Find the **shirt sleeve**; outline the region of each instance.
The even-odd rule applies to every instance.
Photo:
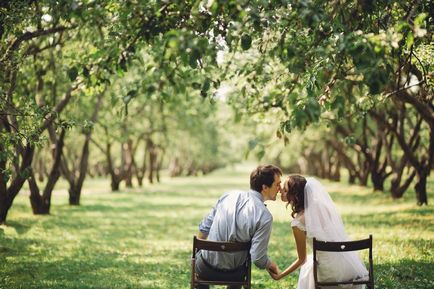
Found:
[[[207,235],[208,235],[211,227],[218,207],[221,201],[225,198],[227,194],[224,194],[217,202],[208,215],[204,217],[204,218],[199,225],[199,231]]]
[[[252,240],[250,252],[252,261],[258,268],[263,269],[267,268],[271,262],[267,254],[268,245],[271,233],[272,227],[272,223],[273,219],[271,214],[264,219],[260,224],[259,228],[254,234]]]

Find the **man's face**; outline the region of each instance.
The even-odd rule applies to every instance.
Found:
[[[276,200],[276,197],[279,192],[280,192],[281,188],[281,179],[279,175],[274,175],[274,181],[269,189],[269,196],[270,200]]]

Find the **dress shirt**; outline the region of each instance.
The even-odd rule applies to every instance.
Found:
[[[267,255],[267,249],[271,233],[273,217],[265,205],[261,193],[253,190],[248,191],[236,191],[228,192],[221,196],[217,203],[211,211],[202,221],[199,226],[199,230],[203,233],[208,235],[208,240],[215,241],[247,242],[251,241],[251,247],[250,252],[252,261],[258,268],[263,269],[268,267],[271,262]],[[217,268],[224,269],[233,269],[243,264],[247,257],[247,252],[236,252],[232,253],[222,252],[202,251],[202,256],[208,263]]]

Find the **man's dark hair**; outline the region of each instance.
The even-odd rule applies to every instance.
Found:
[[[274,176],[277,175],[281,176],[283,174],[282,173],[281,169],[275,166],[271,165],[261,165],[263,166],[259,166],[254,170],[253,170],[250,176],[250,188],[258,192],[262,192],[262,186],[265,185],[270,188],[274,181]]]

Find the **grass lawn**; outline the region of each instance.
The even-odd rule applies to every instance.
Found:
[[[211,176],[173,179],[163,178],[162,184],[148,185],[144,188],[110,193],[108,180],[91,180],[86,183],[81,206],[69,206],[65,183],[59,184],[52,200],[52,214],[48,216],[33,216],[27,196],[23,191],[16,199],[9,213],[7,226],[0,226],[0,288],[164,288],[189,288],[192,239],[202,218],[211,208],[222,193],[229,189],[244,189],[248,188],[249,172],[254,166],[241,166],[215,172]],[[340,211],[346,225],[347,232],[353,239],[366,237],[372,233],[374,238],[374,268],[376,288],[405,289],[418,288],[425,289],[434,288],[434,206],[417,207],[413,192],[408,192],[402,200],[392,201],[386,193],[374,193],[368,188],[324,181]],[[283,269],[295,259],[296,253],[290,225],[290,213],[280,201],[269,202],[268,207],[274,217],[273,230],[269,248],[269,256]],[[254,268],[252,274],[253,288],[295,288],[299,271],[278,282],[272,280],[265,271]],[[434,202],[434,180],[431,176],[429,188],[429,201]]]

